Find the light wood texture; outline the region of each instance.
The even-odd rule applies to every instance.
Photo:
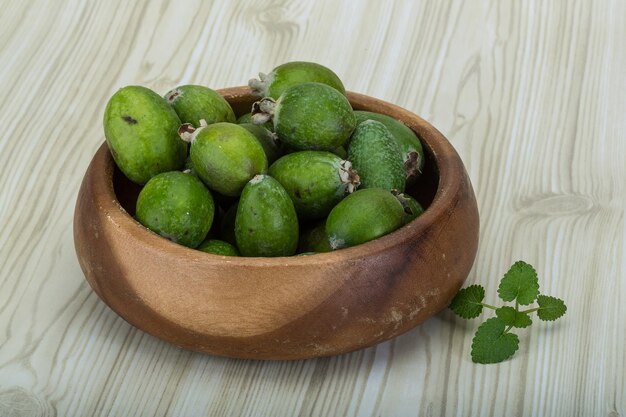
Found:
[[[393,1],[257,1],[235,2],[19,1],[1,0],[0,5],[0,301],[0,416],[357,416],[480,415],[623,416],[626,412],[626,277],[626,232],[624,213],[626,202],[626,2],[619,0],[589,1]],[[334,68],[349,89],[391,101],[424,117],[451,140],[466,164],[477,195],[481,217],[481,238],[477,260],[468,281],[486,285],[488,300],[495,301],[498,278],[514,260],[523,259],[537,266],[542,290],[567,300],[567,316],[556,324],[538,323],[520,333],[521,347],[513,359],[499,365],[475,365],[468,352],[477,321],[460,321],[446,311],[409,333],[375,347],[338,357],[298,362],[262,362],[224,359],[181,350],[133,328],[104,305],[85,282],[74,253],[71,224],[75,199],[83,173],[103,138],[101,119],[106,100],[119,86],[141,83],[163,93],[178,83],[199,82],[215,88],[242,84],[256,73],[292,59],[313,60]]]

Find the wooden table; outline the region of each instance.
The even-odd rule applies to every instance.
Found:
[[[626,185],[626,1],[354,1],[337,5],[335,1],[147,2],[66,0],[1,1],[0,21],[0,416],[472,416],[623,416],[626,411],[626,277]],[[330,65],[350,89],[391,101],[422,115],[447,136],[465,161],[476,191],[481,215],[481,239],[477,259],[467,282],[485,285],[488,301],[496,301],[498,280],[512,262],[522,258],[538,269],[542,291],[565,299],[569,307],[565,318],[555,324],[538,323],[520,332],[520,350],[512,359],[498,365],[476,365],[470,359],[471,338],[480,321],[462,321],[446,310],[405,335],[371,348],[338,357],[292,362],[259,362],[213,357],[181,350],[135,329],[106,307],[86,284],[74,253],[72,227],[74,202],[83,173],[103,138],[102,115],[108,97],[121,86],[140,83],[162,93],[181,83],[200,83],[214,88],[245,84],[248,79],[280,63],[298,59]]]

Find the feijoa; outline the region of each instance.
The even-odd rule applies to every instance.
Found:
[[[355,191],[336,205],[330,213],[326,222],[326,232],[332,250],[357,245],[375,239],[391,232],[402,226],[405,213],[402,205],[390,191],[378,188],[369,188]]]
[[[250,113],[246,113],[239,117],[236,121],[237,124],[250,123],[252,123],[252,114]]]
[[[269,167],[268,173],[282,185],[292,200],[297,213],[300,219],[318,219],[326,217],[332,208],[348,194],[355,190],[359,183],[359,176],[351,167],[351,163],[329,152],[319,151],[300,151],[283,156]]]
[[[110,99],[105,109],[103,124],[107,144],[118,167],[131,180],[139,184],[144,184],[157,174],[182,168],[186,158],[187,146],[179,137],[177,132],[180,125],[180,121],[176,113],[161,96],[147,88],[139,86],[127,86],[117,91]]]
[[[251,123],[242,123],[238,125],[243,127],[255,136],[263,148],[269,164],[273,163],[277,159],[282,155],[281,149],[278,142],[276,134],[270,131],[263,126],[256,125]]]
[[[389,190],[395,189],[400,192],[404,191],[406,179],[401,155],[397,145],[389,131],[382,123],[370,119],[358,125],[351,139],[348,149],[348,158],[352,163],[354,168],[359,174],[361,182],[361,188],[381,188]]]
[[[298,252],[313,252],[318,253],[329,252],[333,249],[330,246],[329,240],[325,228],[326,220],[324,220],[311,227],[307,228],[301,231],[298,246]]]
[[[164,97],[167,101],[177,113],[182,123],[188,123],[196,127],[200,127],[200,120],[205,120],[207,124],[211,124],[219,122],[229,122],[234,123],[236,119],[233,110],[227,101],[215,91],[207,87],[198,85],[182,85],[168,92]]]
[[[249,85],[252,89],[254,94],[260,97],[270,97],[276,99],[289,87],[298,84],[306,82],[315,82],[327,85],[335,89],[345,96],[345,89],[343,84],[339,78],[333,71],[326,67],[317,63],[298,61],[283,64],[275,68],[268,74],[259,73],[260,80],[252,79],[249,81]]]
[[[342,159],[347,159],[347,151],[345,147],[341,146],[328,151],[338,156]],[[290,154],[290,153],[299,152],[299,150],[285,145],[282,145],[281,147],[283,155]]]
[[[207,239],[200,244],[196,249],[204,252],[218,255],[229,256],[239,256],[239,252],[236,247],[229,243],[221,240],[215,239]]]
[[[203,182],[210,188],[226,196],[238,196],[247,182],[257,174],[265,172],[268,166],[267,159],[263,148],[255,136],[243,127],[235,124],[221,122],[201,127],[193,132],[187,139],[191,141],[190,156],[195,171]]]
[[[164,237],[182,245],[194,248],[204,240],[211,226],[214,215],[214,203],[210,192],[198,178],[192,175],[177,171],[158,174],[149,180],[138,196],[136,207],[136,219],[149,229]]]
[[[298,242],[298,221],[293,204],[289,196],[279,182],[267,175],[257,175],[244,187],[238,206],[235,223],[235,233],[237,245],[242,255],[261,257],[290,256],[295,253]]]
[[[282,143],[299,150],[332,150],[343,145],[349,138],[356,126],[356,119],[351,106],[347,98],[335,89],[324,84],[316,83],[303,83],[294,85],[286,89],[276,101],[270,98],[264,98],[253,105],[252,117],[254,124],[264,124],[268,119],[273,119],[274,131],[278,136]]]
[[[407,184],[413,184],[421,174],[424,168],[425,161],[423,147],[417,135],[408,127],[403,123],[389,116],[381,114],[365,111],[354,111],[355,115],[359,124],[367,120],[375,120],[385,125],[396,141],[403,157],[406,179]]]

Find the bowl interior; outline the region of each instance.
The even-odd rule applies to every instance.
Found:
[[[431,149],[423,139],[422,143],[424,150],[425,160],[424,171],[415,184],[408,188],[405,192],[418,200],[425,209],[431,204],[435,196],[439,182],[439,170]],[[113,177],[113,188],[119,202],[129,215],[134,216],[136,203],[138,195],[142,187],[132,182],[115,166]],[[238,100],[234,101],[229,100],[237,117],[249,112],[256,98],[250,95],[245,97],[238,97]],[[376,109],[359,106],[353,103],[354,110],[363,110],[376,112]],[[414,130],[419,137],[420,133]]]

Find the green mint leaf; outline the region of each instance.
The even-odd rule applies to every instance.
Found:
[[[468,319],[478,317],[482,311],[483,307],[481,304],[485,295],[485,291],[483,287],[479,285],[472,285],[459,291],[452,301],[449,307],[451,309],[458,315],[463,318]]]
[[[505,301],[512,301],[516,300],[520,305],[527,305],[533,303],[539,294],[539,285],[536,271],[532,266],[522,261],[517,261],[504,276],[501,281],[498,289],[498,293],[501,299]]]
[[[544,321],[553,321],[559,318],[565,314],[567,308],[563,300],[554,297],[543,295],[538,295],[537,300],[539,307],[537,311],[537,314],[540,319]]]
[[[506,306],[497,309],[496,312],[497,317],[501,319],[507,326],[512,326],[518,328],[525,328],[531,325],[532,321],[528,313],[521,312],[510,306]]]
[[[505,333],[505,325],[504,321],[497,317],[493,317],[484,322],[477,330],[472,342],[472,349],[471,354],[473,362],[485,364],[501,362],[511,357],[519,348],[519,340],[516,334],[510,333]]]

